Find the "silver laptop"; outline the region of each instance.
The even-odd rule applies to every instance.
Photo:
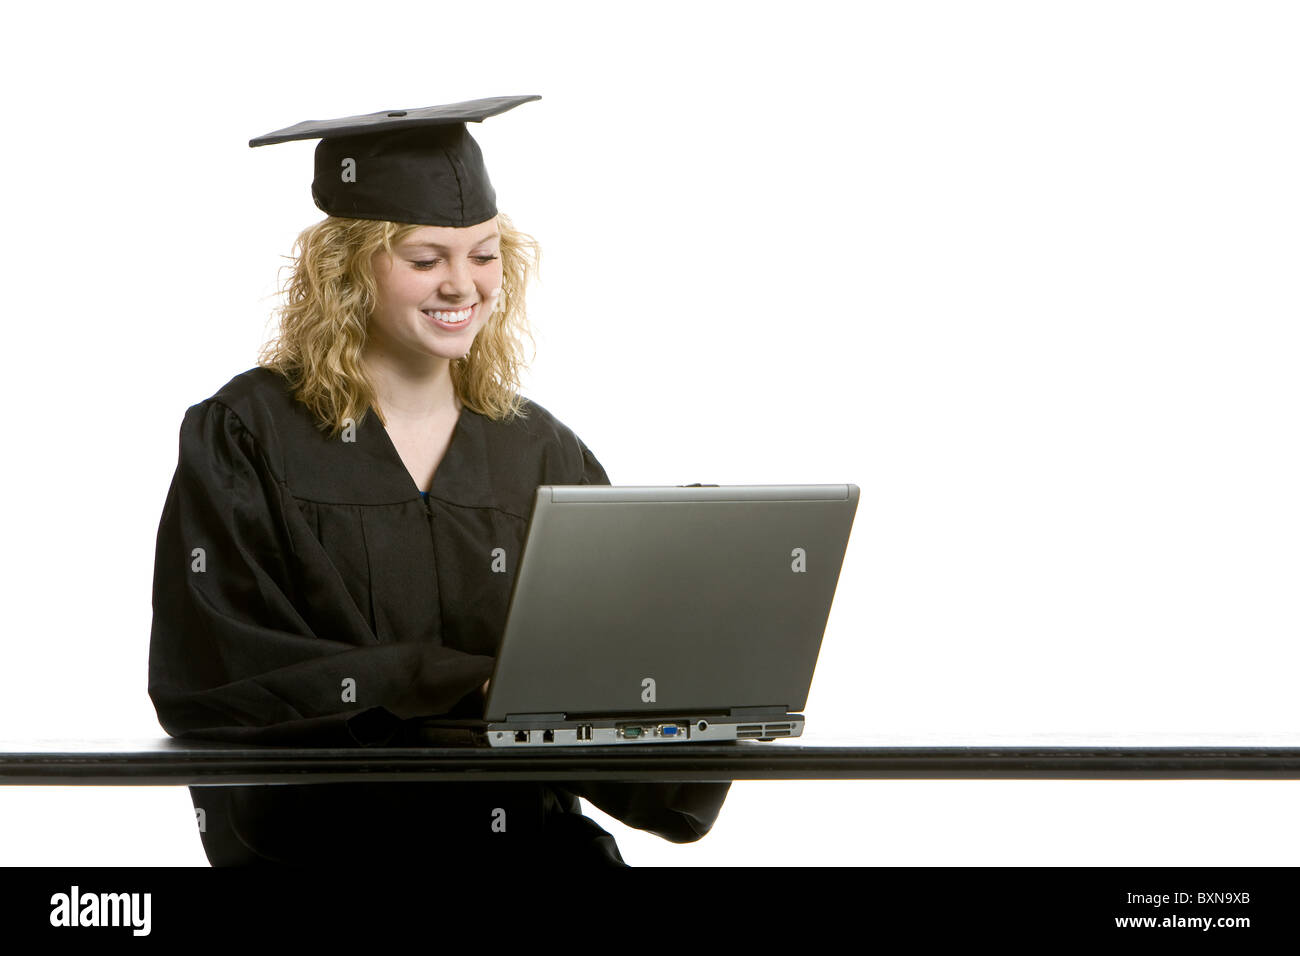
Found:
[[[544,747],[711,742],[800,736],[806,702],[859,498],[857,485],[768,486],[539,486],[485,707],[486,743],[496,747]]]

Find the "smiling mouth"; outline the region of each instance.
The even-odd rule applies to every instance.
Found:
[[[453,326],[466,324],[472,318],[476,305],[454,311],[422,309],[422,313],[431,318],[441,325]]]

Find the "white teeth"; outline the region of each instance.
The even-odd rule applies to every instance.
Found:
[[[473,307],[455,312],[448,312],[424,310],[425,314],[432,315],[436,320],[452,323],[460,322],[467,320],[472,313]]]

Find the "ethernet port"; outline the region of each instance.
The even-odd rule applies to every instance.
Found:
[[[528,731],[521,731],[523,730],[515,732],[515,743],[529,743],[529,735]]]
[[[543,743],[554,743],[554,732],[551,728],[543,731]]]

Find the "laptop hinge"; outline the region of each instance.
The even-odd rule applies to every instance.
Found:
[[[737,719],[755,719],[772,717],[781,718],[787,717],[789,713],[788,706],[760,706],[758,707],[734,707],[730,709],[730,717]]]
[[[507,722],[523,721],[526,722],[558,722],[566,720],[567,715],[563,712],[557,712],[555,713],[541,713],[507,714],[506,719]]]

